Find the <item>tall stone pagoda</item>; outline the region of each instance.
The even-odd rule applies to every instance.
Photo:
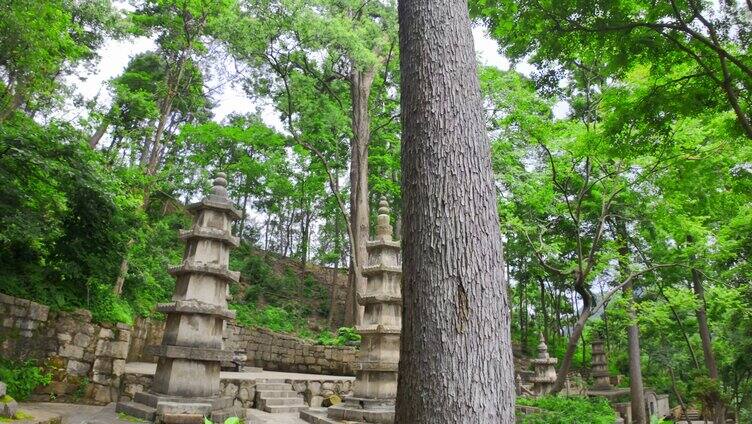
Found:
[[[148,351],[159,358],[151,392],[136,393],[133,402],[119,403],[117,410],[137,417],[162,423],[203,423],[204,416],[220,422],[231,416],[245,417],[244,409],[233,407],[233,398],[220,396],[220,362],[232,360],[232,352],[223,350],[223,329],[226,320],[234,319],[235,313],[229,310],[227,303],[230,283],[239,281],[239,273],[228,269],[230,249],[238,246],[240,240],[232,235],[231,224],[242,216],[228,197],[226,175],[218,172],[210,194],[187,208],[193,216],[192,229],[180,231],[180,237],[187,245],[181,264],[168,270],[177,279],[171,303],[157,305],[157,310],[166,314],[166,326],[161,345],[149,347]]]
[[[557,374],[554,366],[558,360],[549,356],[548,349],[542,332],[540,335],[540,342],[538,346],[538,357],[530,361],[534,368],[535,375],[529,378],[533,383],[533,392],[539,396],[550,393],[557,378]]]
[[[378,213],[375,240],[367,241],[368,263],[362,271],[367,278],[366,293],[358,299],[365,309],[362,325],[357,328],[362,338],[356,366],[356,377],[354,396],[346,398],[342,404],[330,407],[327,413],[329,419],[373,423],[393,423],[395,402],[397,390],[397,373],[399,360],[402,298],[401,293],[401,264],[400,243],[392,238],[393,229],[390,223],[389,206],[386,199],[382,197]]]

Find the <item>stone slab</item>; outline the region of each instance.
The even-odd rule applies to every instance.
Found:
[[[185,274],[199,273],[212,275],[235,283],[239,282],[240,272],[228,270],[226,267],[221,267],[197,262],[186,261],[176,266],[168,268],[168,273],[174,276],[177,276]]]
[[[183,241],[195,238],[209,239],[218,240],[226,243],[233,247],[239,247],[239,237],[235,237],[228,231],[223,231],[211,228],[205,228],[194,227],[188,230],[180,230],[179,237]]]
[[[216,362],[231,361],[233,357],[233,352],[219,349],[199,348],[169,345],[162,345],[158,346],[150,346],[145,349],[146,353],[151,355],[176,359],[187,359],[199,361],[212,361]]]
[[[134,395],[134,401],[148,406],[154,408],[158,408],[159,405],[165,403],[179,403],[186,404],[197,403],[208,404],[212,410],[217,410],[229,408],[233,405],[234,398],[229,396],[225,396],[213,398],[209,398],[201,399],[200,401],[194,398],[185,398],[173,396],[169,396],[146,392],[139,392]]]
[[[165,313],[177,313],[200,314],[218,316],[230,320],[235,319],[236,313],[226,308],[208,303],[195,300],[190,300],[186,301],[177,301],[169,303],[158,304],[156,308],[157,311]]]

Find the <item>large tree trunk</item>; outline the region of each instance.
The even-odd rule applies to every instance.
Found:
[[[395,422],[403,424],[440,423],[513,423],[515,395],[510,330],[510,316],[504,272],[498,212],[476,66],[475,52],[466,2],[462,0],[413,0],[399,2],[401,69],[403,227],[403,319]]]
[[[714,355],[707,317],[705,305],[704,289],[699,271],[693,268],[691,271],[692,276],[693,290],[698,302],[698,307],[696,311],[699,332],[702,344],[704,358],[705,364],[708,370],[708,375],[717,385],[717,392],[710,393],[710,399],[712,403],[714,423],[725,423],[726,407],[720,395],[720,385],[719,374],[716,360]]]
[[[368,145],[370,141],[370,116],[368,107],[371,89],[376,72],[375,68],[368,68],[363,70],[353,67],[350,76],[352,107],[351,123],[353,135],[351,147],[350,180],[350,220],[354,239],[349,242],[354,243],[353,249],[355,256],[350,262],[349,285],[346,322],[350,325],[360,325],[365,308],[358,303],[358,296],[365,292],[366,280],[361,273],[367,259],[366,243],[369,236],[368,164]]]

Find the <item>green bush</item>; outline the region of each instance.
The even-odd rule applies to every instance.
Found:
[[[0,380],[7,384],[7,394],[17,400],[26,400],[32,392],[37,386],[50,384],[51,378],[51,374],[42,372],[41,368],[37,366],[33,361],[17,362],[0,359]]]
[[[254,303],[245,303],[243,304],[231,304],[230,308],[236,311],[237,315],[236,317],[237,321],[240,325],[249,327],[256,326],[268,329],[277,332],[294,334],[306,338],[312,337],[306,321],[299,312],[290,307],[289,309],[273,306],[267,306],[259,308]]]
[[[607,400],[603,398],[570,397],[554,396],[546,396],[538,398],[521,397],[517,399],[517,405],[530,406],[542,409],[543,413],[535,414],[525,414],[520,417],[522,424],[579,424],[583,423],[596,424],[613,424],[616,418],[616,414],[610,406]]]
[[[316,338],[317,344],[329,346],[343,346],[348,344],[348,342],[360,342],[361,338],[354,327],[340,327],[337,331],[336,337],[331,331],[325,330],[319,333]]]

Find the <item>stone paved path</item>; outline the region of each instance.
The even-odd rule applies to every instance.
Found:
[[[133,421],[119,420],[115,411],[115,404],[113,403],[107,406],[91,406],[74,404],[56,403],[22,403],[20,406],[23,411],[31,413],[33,415],[40,412],[57,414],[63,417],[62,424],[133,424]],[[259,410],[247,409],[248,417],[247,424],[305,424],[305,422],[299,418],[297,413],[270,414]]]

